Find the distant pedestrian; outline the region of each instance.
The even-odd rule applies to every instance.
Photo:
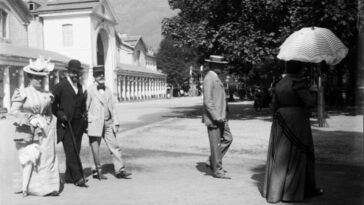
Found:
[[[261,111],[263,107],[264,95],[263,91],[259,88],[257,88],[255,89],[254,98],[254,106],[256,111]]]
[[[93,178],[102,179],[107,179],[103,175],[100,161],[99,152],[101,140],[103,138],[112,156],[116,178],[126,178],[132,174],[126,170],[122,157],[121,149],[116,138],[116,134],[119,129],[119,125],[114,107],[114,102],[112,94],[109,88],[105,86],[104,66],[98,66],[93,68],[93,74],[95,82],[87,88],[87,99],[86,103],[88,120],[88,129],[87,131],[89,138],[92,153],[94,158],[95,166],[93,170]]]
[[[227,118],[227,103],[225,89],[221,78],[223,70],[228,61],[223,61],[223,56],[211,55],[209,59],[205,60],[210,63],[210,71],[206,75],[203,82],[203,121],[207,127],[210,145],[211,154],[208,162],[213,172],[213,176],[217,178],[230,178],[226,176],[226,172],[223,168],[222,163],[222,159],[228,150],[232,142],[232,135],[229,128]]]
[[[76,60],[70,60],[67,67],[66,78],[56,85],[52,91],[55,98],[55,100],[52,106],[52,110],[55,116],[57,116],[57,136],[58,142],[62,142],[66,158],[66,162],[65,183],[73,183],[77,186],[83,187],[87,187],[79,155],[81,148],[82,136],[87,126],[86,117],[86,97],[82,86],[80,83],[80,77],[82,69],[80,61]]]
[[[314,106],[316,101],[309,89],[309,83],[301,76],[304,72],[304,68],[301,62],[295,61],[287,61],[287,73],[273,88],[273,109],[274,113],[269,144],[263,194],[269,203],[277,203],[281,201],[302,201],[307,197],[322,194],[324,190],[316,187],[314,157],[314,148],[312,134],[310,124],[310,107]]]

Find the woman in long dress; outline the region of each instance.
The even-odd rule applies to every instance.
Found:
[[[303,63],[296,61],[287,61],[287,75],[276,84],[273,89],[273,107],[274,113],[268,150],[263,195],[269,203],[277,203],[281,201],[302,201],[307,197],[315,195],[322,194],[323,190],[316,187],[314,165],[314,148],[312,134],[310,124],[310,109],[315,105],[316,101],[314,95],[310,92],[308,83],[302,76],[305,71]]]
[[[23,68],[24,71],[30,80],[29,86],[22,89],[16,89],[12,97],[11,113],[16,117],[15,125],[17,126],[14,140],[18,151],[19,160],[22,167],[22,191],[23,196],[32,195],[42,196],[51,195],[58,195],[60,188],[60,179],[57,158],[55,150],[56,142],[56,118],[52,115],[51,108],[51,103],[53,97],[51,93],[42,89],[42,82],[45,76],[47,76],[54,66],[42,58],[38,58],[35,62],[30,61],[29,65]]]

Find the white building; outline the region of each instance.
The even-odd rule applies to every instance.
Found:
[[[166,89],[166,76],[156,70],[156,61],[153,55],[149,53],[141,37],[139,37],[136,41],[125,36],[119,35],[115,28],[117,21],[114,13],[112,7],[107,0],[52,0],[34,11],[34,27],[41,27],[43,31],[39,36],[43,38],[43,45],[45,49],[57,52],[74,59],[78,59],[89,67],[86,71],[84,77],[84,82],[87,85],[93,81],[92,74],[92,67],[98,65],[105,65],[105,71],[106,85],[112,90],[115,97],[120,100],[136,100],[161,97],[165,97]]]

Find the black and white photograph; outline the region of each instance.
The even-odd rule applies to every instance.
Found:
[[[295,205],[364,205],[364,0],[0,0],[0,205],[102,205],[266,205],[270,204]]]

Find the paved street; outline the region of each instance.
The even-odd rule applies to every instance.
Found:
[[[224,160],[224,166],[228,171],[228,175],[233,179],[227,180],[213,178],[210,171],[204,164],[209,154],[209,146],[206,129],[201,122],[201,97],[185,97],[173,99],[131,103],[121,103],[116,105],[122,130],[118,134],[118,140],[122,146],[127,167],[134,173],[131,180],[113,178],[112,161],[105,144],[102,143],[101,152],[104,171],[109,180],[101,181],[90,178],[92,161],[86,135],[84,138],[81,156],[85,172],[89,179],[89,188],[79,188],[67,183],[59,197],[37,197],[31,196],[24,199],[19,195],[13,194],[20,182],[20,174],[18,170],[16,151],[10,136],[12,131],[5,126],[10,122],[0,121],[1,131],[8,133],[1,138],[0,146],[1,173],[0,204],[85,204],[90,205],[97,204],[135,204],[139,205],[150,204],[156,205],[183,204],[203,205],[208,204],[221,204],[236,205],[247,204],[256,205],[267,204],[260,194],[264,176],[265,162],[271,122],[270,113],[268,109],[258,113],[252,108],[251,102],[236,102],[230,103],[230,125],[234,140],[232,145]],[[329,111],[328,128],[313,127],[317,164],[317,176],[318,184],[325,189],[325,195],[313,198],[299,204],[329,205],[354,204],[361,204],[363,189],[362,173],[363,151],[363,116],[356,114],[353,110],[348,109],[341,111]],[[61,145],[57,145],[57,152],[62,175],[64,171],[64,155]]]

